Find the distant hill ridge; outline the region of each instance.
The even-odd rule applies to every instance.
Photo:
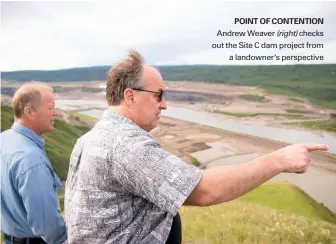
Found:
[[[243,86],[258,86],[266,89],[269,93],[285,95],[291,97],[300,97],[308,99],[310,102],[325,108],[336,109],[336,64],[318,64],[313,65],[259,65],[255,66],[241,65],[195,65],[173,66],[157,66],[165,81],[196,81],[211,82]],[[2,72],[2,80],[22,82],[32,80],[52,82],[79,81],[91,81],[106,80],[108,71],[112,67],[108,66],[96,66],[92,67],[88,67],[45,71],[40,71],[36,70],[28,71]]]
[[[266,80],[270,81],[306,81],[331,79],[336,83],[336,64],[322,64],[318,65],[259,65],[255,66],[249,65],[188,65],[166,66],[155,66],[161,71],[162,75],[165,80],[178,81],[184,80],[189,81],[208,81],[222,83],[239,84],[248,82],[255,83]],[[90,67],[85,67],[65,69],[55,70],[28,70],[8,72],[2,72],[2,80],[17,81],[37,80],[46,81],[81,81],[106,80],[107,73],[111,66],[94,66]]]

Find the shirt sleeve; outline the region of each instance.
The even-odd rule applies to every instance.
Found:
[[[176,156],[162,149],[158,143],[149,136],[133,134],[133,136],[125,137],[117,146],[114,156],[115,160],[113,164],[115,175],[120,184],[128,191],[136,195],[144,198],[153,203],[163,210],[170,213],[175,216],[179,209],[198,183],[201,178],[203,171],[195,166],[186,163]]]
[[[47,243],[53,243],[57,244],[61,243],[67,239],[66,225],[63,219],[60,215],[59,202],[57,195],[54,188],[54,178],[48,168],[42,163],[31,168],[27,171],[20,175],[18,183],[18,191],[22,198],[24,206],[26,210],[28,223],[32,230],[34,235],[42,237]]]

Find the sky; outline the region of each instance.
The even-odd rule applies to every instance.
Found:
[[[308,1],[291,2],[219,1],[184,1],[180,0],[158,1],[131,1],[126,0],[104,2],[100,1],[84,2],[0,2],[1,14],[0,67],[1,71],[29,70],[51,70],[102,65],[113,65],[127,55],[127,51],[131,49],[138,50],[149,64],[156,65],[214,64],[223,65],[293,64],[312,63],[336,63],[336,2]],[[323,32],[323,37],[294,37],[290,38],[276,37],[229,37],[217,36],[218,30],[225,31],[244,31],[248,30],[265,31],[275,31],[275,36],[278,30],[292,30],[316,32]],[[212,48],[212,44],[248,42],[253,44],[257,41],[276,44],[293,43],[306,43],[323,44],[323,48],[317,49],[306,49],[286,50],[254,48],[247,49],[239,48],[234,49],[220,48]],[[308,25],[234,24],[235,18],[278,18],[280,17],[295,17],[302,18],[315,17],[324,19],[324,25]],[[296,55],[310,55],[323,56],[324,61],[249,61],[229,60],[229,55],[277,55],[281,56]]]

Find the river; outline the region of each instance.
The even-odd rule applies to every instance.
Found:
[[[336,135],[331,133],[321,132],[315,132],[298,129],[284,128],[273,127],[262,125],[251,125],[236,121],[232,119],[228,119],[224,116],[219,114],[197,111],[191,109],[179,107],[171,107],[170,105],[168,109],[161,112],[163,116],[165,116],[209,126],[210,126],[226,130],[250,135],[288,143],[315,143],[328,144],[330,153],[336,153]],[[103,110],[106,106],[106,102],[102,100],[56,100],[56,106],[62,109],[76,108],[77,109],[84,109],[88,107],[93,107],[98,109],[84,111],[81,113],[100,119],[102,115]]]
[[[329,152],[336,153],[336,136],[330,133],[320,132],[317,133],[298,129],[288,129],[256,125],[250,125],[228,119],[221,115],[193,110],[185,108],[175,107],[170,107],[161,113],[165,116],[192,122],[204,125],[241,133],[289,143],[321,143],[328,144],[330,148]],[[336,212],[336,191],[331,190],[336,186],[336,178],[335,174],[329,172],[321,169],[310,167],[305,174],[281,174],[271,179],[271,181],[288,181],[296,185],[306,192],[317,201],[323,203],[331,210]],[[75,100],[56,100],[56,107],[63,109],[75,108],[84,110],[81,113],[100,119],[106,106],[105,101]],[[88,107],[93,107],[97,109],[85,110]]]

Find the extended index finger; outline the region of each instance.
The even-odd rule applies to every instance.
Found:
[[[329,149],[328,145],[324,144],[305,144],[306,147],[308,151],[312,151],[321,150],[325,151],[329,150]]]

